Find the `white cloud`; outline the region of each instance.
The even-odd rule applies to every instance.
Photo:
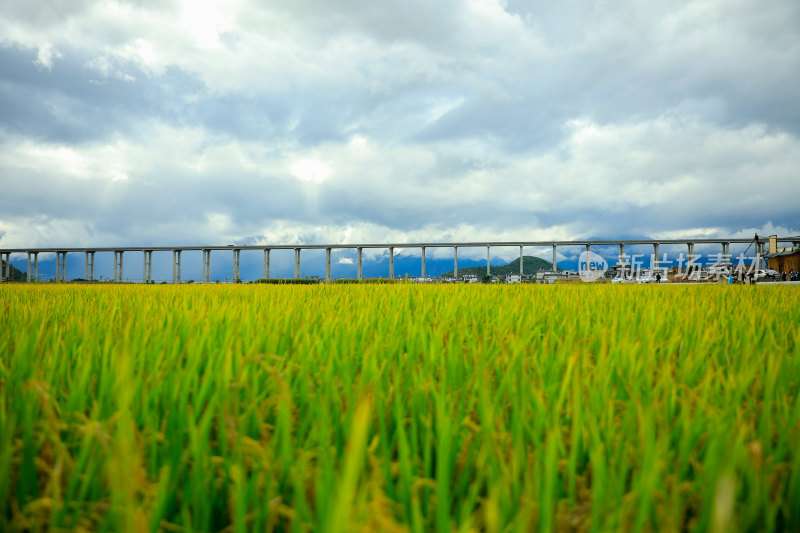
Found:
[[[795,2],[672,2],[548,5],[480,0],[384,4],[363,0],[337,1],[303,0],[282,4],[250,2],[52,2],[38,10],[28,1],[10,0],[0,22],[4,102],[0,124],[0,172],[4,193],[0,201],[1,245],[26,239],[126,240],[250,241],[276,243],[565,239],[615,235],[717,235],[770,227],[797,232],[800,155],[800,117],[793,88],[800,84],[800,11]],[[26,56],[24,68],[13,61]],[[26,224],[45,229],[31,233]]]
[[[221,138],[206,130],[153,124],[144,139],[120,139],[111,144],[79,145],[45,144],[7,135],[0,151],[0,173],[27,177],[6,189],[9,198],[23,199],[32,184],[39,201],[16,212],[58,218],[102,215],[85,210],[86,194],[102,205],[105,219],[92,221],[105,227],[119,223],[137,234],[156,236],[167,226],[170,237],[182,234],[192,242],[217,242],[260,236],[265,243],[342,242],[406,242],[492,240],[542,240],[592,237],[599,234],[706,235],[737,231],[736,222],[754,213],[783,220],[796,211],[795,199],[800,197],[800,184],[793,176],[800,164],[800,140],[785,133],[769,133],[759,126],[727,131],[706,123],[675,122],[666,118],[653,122],[603,126],[584,119],[567,123],[570,133],[556,154],[523,154],[489,159],[479,167],[466,166],[446,179],[437,176],[443,162],[455,157],[468,162],[478,151],[472,143],[392,146],[366,139],[317,145],[311,152],[286,146],[279,154],[264,151],[259,142]],[[702,224],[710,218],[721,223],[711,227]],[[147,217],[137,216],[137,206],[148,211]],[[16,210],[10,205],[4,208],[7,217]],[[288,168],[281,161],[295,161]]]
[[[34,64],[38,67],[45,70],[50,71],[53,66],[54,60],[64,56],[50,44],[39,45],[36,60],[35,58]]]
[[[319,160],[311,159],[300,159],[293,163],[290,168],[291,174],[299,180],[304,182],[317,183],[325,182],[331,175],[333,170],[327,165]]]

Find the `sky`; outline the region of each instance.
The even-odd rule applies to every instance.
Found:
[[[800,234],[800,4],[796,0],[600,1],[459,0],[388,2],[371,0],[161,1],[4,0],[0,21],[0,247],[263,244],[708,237]]]

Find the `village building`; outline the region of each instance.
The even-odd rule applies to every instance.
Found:
[[[511,284],[526,283],[530,282],[532,276],[527,274],[511,273],[500,277],[501,279],[501,283]]]
[[[794,242],[792,246],[786,247],[777,247],[777,236],[774,235],[769,237],[769,246],[767,256],[769,269],[774,270],[781,274],[800,271],[800,242]]]

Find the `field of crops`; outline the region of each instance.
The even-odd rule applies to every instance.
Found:
[[[697,287],[639,286],[104,286],[4,285],[0,295],[0,530],[169,531],[516,531],[800,531],[800,291],[792,287],[709,286]]]

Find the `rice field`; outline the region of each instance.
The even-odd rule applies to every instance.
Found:
[[[146,286],[4,285],[0,295],[0,531],[254,531],[519,532],[542,531],[800,531],[800,292],[792,287],[751,287],[356,285],[324,286]]]

